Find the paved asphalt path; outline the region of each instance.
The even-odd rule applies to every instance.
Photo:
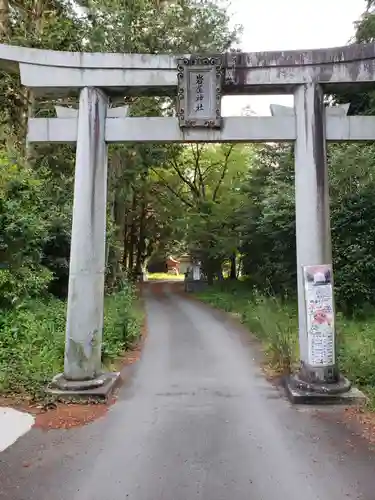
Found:
[[[105,417],[81,429],[44,432],[34,429],[0,455],[0,498],[12,500],[293,500],[375,500],[375,455],[360,438],[353,435],[338,421],[341,410],[318,410],[292,407],[278,390],[266,381],[259,370],[254,346],[244,340],[244,334],[219,312],[211,312],[207,307],[168,292],[161,295],[149,294],[147,301],[149,333],[141,361],[137,365],[131,382],[121,390],[119,400]]]

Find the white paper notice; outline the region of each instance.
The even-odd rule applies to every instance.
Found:
[[[308,363],[312,366],[326,366],[333,365],[335,361],[334,322],[332,281],[332,273],[331,266],[325,265],[319,266],[308,266],[304,267],[305,296],[306,303],[308,346]]]
[[[193,268],[193,280],[200,280],[200,276],[201,272],[200,271],[200,267],[199,265],[195,265]]]

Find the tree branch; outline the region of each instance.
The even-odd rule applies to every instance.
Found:
[[[194,195],[198,198],[199,198],[199,194],[200,194],[195,185],[188,179],[184,176],[178,166],[175,158],[173,158],[169,160],[172,166],[182,181],[187,185],[188,185]]]
[[[234,146],[235,145],[230,145],[229,149],[225,155],[225,159],[223,168],[221,174],[220,178],[216,187],[213,194],[212,201],[216,201],[217,196],[220,188],[227,172],[228,168],[228,166],[229,158],[233,150]]]
[[[195,162],[194,173],[194,178],[193,183],[196,188],[197,174],[198,176],[198,168],[199,164],[196,160]],[[193,144],[191,144],[191,148],[193,157],[195,158],[194,149]]]
[[[191,208],[193,208],[193,204],[192,204],[187,200],[183,197],[169,185],[167,181],[161,176],[159,172],[158,172],[153,168],[150,169],[157,175],[159,179],[166,188],[175,196],[186,205],[190,207]]]
[[[200,191],[204,200],[206,197],[206,193],[204,181],[204,178],[199,164],[203,147],[199,148],[199,144],[196,144],[196,153],[194,152],[194,148],[192,144],[193,155],[195,160],[195,169],[198,173],[199,181],[199,187],[198,191]]]

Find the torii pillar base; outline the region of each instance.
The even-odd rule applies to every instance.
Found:
[[[68,380],[64,377],[64,374],[59,374],[55,376],[47,390],[47,393],[52,396],[61,401],[66,401],[70,402],[75,401],[85,402],[89,401],[106,403],[111,397],[114,391],[120,384],[121,380],[121,376],[120,372],[107,372],[91,380],[76,381]]]
[[[297,374],[286,377],[284,384],[288,399],[294,404],[301,404],[320,405],[325,404],[348,405],[361,405],[366,402],[366,397],[361,391],[356,388],[351,386],[351,382],[341,375],[337,383],[321,384],[308,383],[300,379]]]

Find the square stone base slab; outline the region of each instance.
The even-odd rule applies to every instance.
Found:
[[[293,387],[289,378],[284,381],[284,385],[288,399],[294,404],[329,405],[345,405],[349,406],[356,405],[363,405],[366,401],[366,396],[361,391],[356,388],[352,387],[349,391],[336,394],[324,394],[300,390]]]
[[[57,397],[60,401],[99,402],[106,403],[120,382],[121,378],[120,372],[109,372],[104,374],[91,381],[70,381],[66,379],[62,373],[54,377],[46,392],[51,395]]]

